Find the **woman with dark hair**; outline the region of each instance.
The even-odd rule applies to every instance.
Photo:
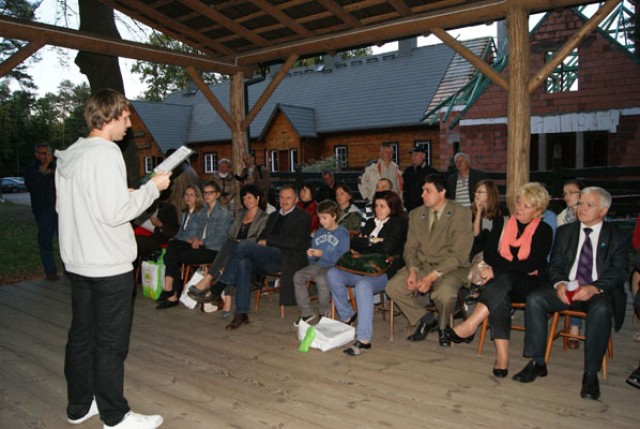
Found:
[[[394,258],[391,266],[386,273],[376,276],[369,276],[359,275],[335,268],[330,269],[327,274],[329,285],[340,319],[349,324],[353,323],[359,317],[356,335],[356,341],[350,348],[343,350],[347,355],[354,356],[359,355],[371,348],[373,329],[374,295],[385,290],[388,280],[404,264],[402,256],[406,235],[407,222],[403,214],[403,206],[400,197],[393,191],[376,192],[373,199],[375,216],[367,221],[360,234],[351,238],[351,253],[378,253]],[[358,310],[356,314],[349,302],[347,287],[354,287]]]
[[[541,220],[549,202],[549,195],[545,188],[538,183],[527,183],[517,191],[515,212],[506,222],[504,228],[493,227],[487,239],[483,257],[488,266],[480,273],[484,287],[473,313],[462,323],[454,328],[448,327],[444,330],[445,336],[451,341],[457,343],[471,341],[477,328],[484,320],[488,319],[497,355],[493,370],[494,376],[502,378],[508,375],[508,353],[511,325],[511,306],[513,302],[524,303],[529,293],[545,284],[547,263],[547,259],[553,240],[551,227]]]
[[[498,227],[502,227],[503,223],[502,217],[504,212],[501,207],[500,198],[497,186],[493,180],[488,179],[479,181],[476,185],[474,192],[474,200],[471,207],[473,223],[474,242],[471,252],[471,258],[479,252],[483,250],[488,234],[498,221]]]
[[[190,297],[199,302],[210,302],[214,296],[219,297],[223,290],[212,292],[211,284],[217,280],[228,259],[240,240],[248,240],[255,243],[265,227],[268,217],[264,209],[266,203],[261,196],[260,191],[256,185],[244,185],[240,191],[242,209],[238,214],[229,230],[227,240],[209,268],[208,273],[198,284],[191,286],[187,292]],[[230,310],[230,296],[225,299],[223,315],[228,315]]]
[[[313,235],[319,226],[319,218],[317,213],[318,203],[314,200],[314,196],[312,188],[307,184],[303,184],[299,191],[299,200],[297,204],[298,207],[306,211],[306,213],[310,216],[311,220],[311,235]]]
[[[204,206],[193,218],[197,226],[197,232],[195,236],[188,237],[185,241],[179,240],[170,241],[164,260],[166,268],[165,284],[156,309],[164,309],[173,307],[178,305],[178,298],[183,285],[173,286],[176,281],[180,282],[181,276],[180,269],[182,264],[207,264],[212,262],[223,245],[231,220],[228,210],[218,203],[221,190],[218,184],[212,181],[208,181],[203,185]]]
[[[567,207],[557,215],[557,227],[561,226],[565,224],[571,223],[577,220],[576,212],[581,190],[584,188],[584,184],[580,181],[576,179],[572,179],[564,183],[563,188],[563,198]]]
[[[335,187],[336,200],[341,210],[341,215],[338,219],[338,224],[343,227],[352,232],[359,232],[361,227],[362,217],[362,213],[356,205],[352,203],[352,190],[346,185],[340,184]]]

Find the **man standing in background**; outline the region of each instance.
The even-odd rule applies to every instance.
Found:
[[[474,198],[475,186],[479,181],[489,179],[489,177],[486,172],[470,168],[470,158],[468,154],[460,152],[455,155],[454,160],[457,172],[450,176],[448,180],[448,186],[450,194],[449,198],[466,207],[470,207]]]
[[[54,177],[55,171],[55,163],[50,146],[43,143],[35,144],[34,152],[35,160],[24,170],[25,183],[30,193],[32,211],[35,217],[38,228],[38,241],[40,256],[47,280],[56,282],[59,278],[53,252],[53,240],[58,230],[58,218],[56,210],[56,193]]]
[[[412,165],[406,168],[402,174],[403,188],[403,200],[407,213],[415,208],[423,205],[422,194],[422,187],[424,183],[424,179],[427,175],[440,173],[427,163],[425,148],[421,146],[416,146],[410,150]]]

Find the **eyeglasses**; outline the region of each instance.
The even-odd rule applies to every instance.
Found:
[[[561,195],[564,197],[574,194],[580,194],[580,191],[567,191],[569,192],[565,192]]]
[[[202,193],[205,195],[215,194],[217,192],[215,191],[203,191]]]

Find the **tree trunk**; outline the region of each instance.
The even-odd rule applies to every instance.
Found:
[[[125,94],[124,86],[118,58],[109,56],[101,55],[80,51],[76,57],[75,62],[81,73],[87,76],[92,92],[106,88],[110,88]],[[119,39],[121,38],[115,23],[114,11],[97,0],[79,0],[80,24],[80,30]],[[139,184],[139,161],[130,129],[123,141],[118,143],[122,150],[127,168],[127,177],[129,186],[136,188]]]

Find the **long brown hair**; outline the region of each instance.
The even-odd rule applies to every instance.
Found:
[[[485,186],[487,193],[487,207],[485,215],[486,218],[491,220],[501,215],[502,211],[500,205],[500,198],[497,186],[493,180],[487,179],[478,182],[475,187],[474,192],[476,191],[483,185]],[[473,218],[475,218],[477,214],[477,210],[475,204],[472,204],[471,209]]]

